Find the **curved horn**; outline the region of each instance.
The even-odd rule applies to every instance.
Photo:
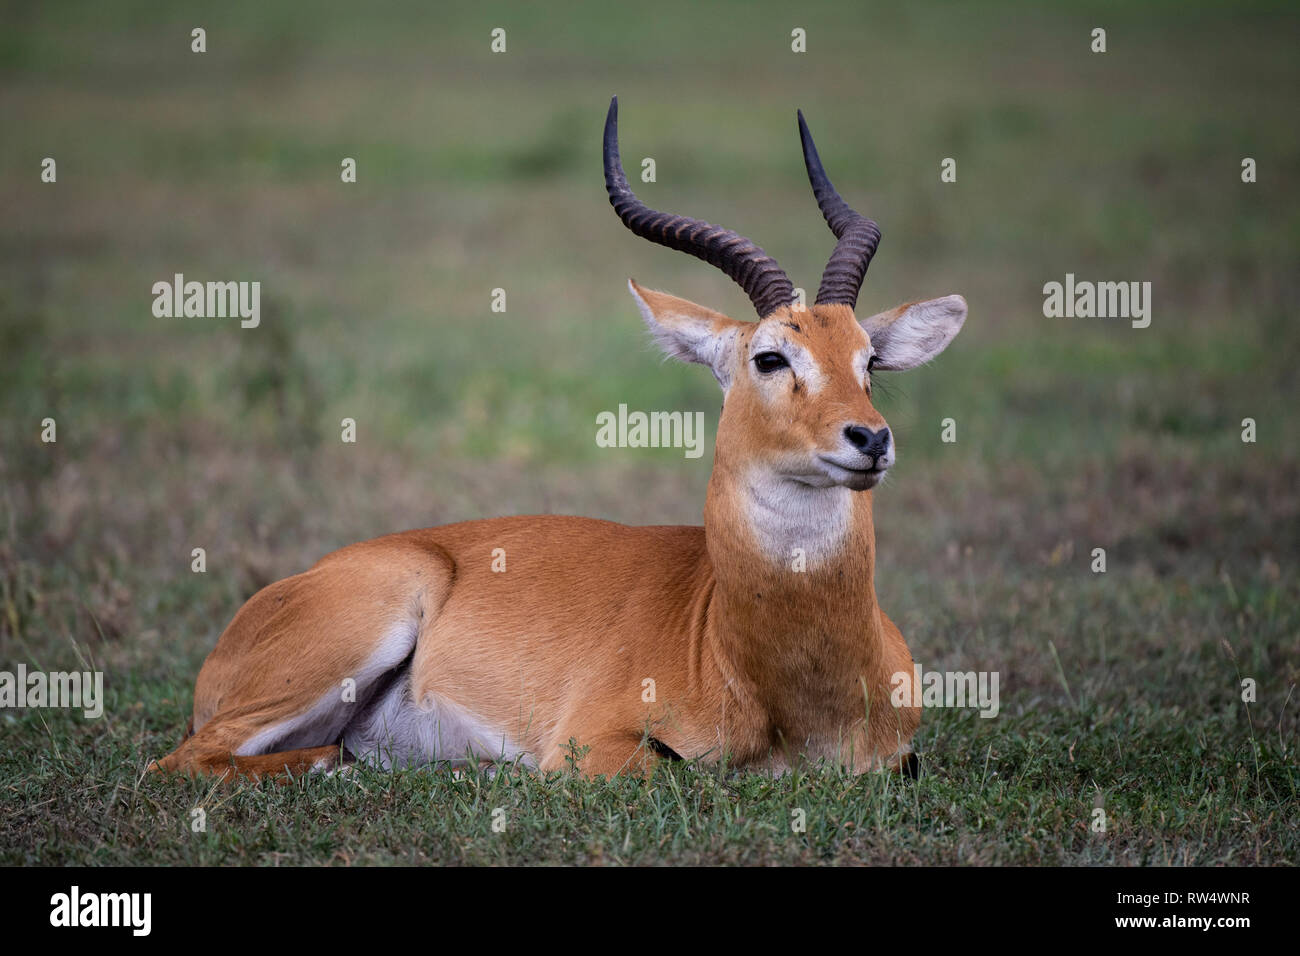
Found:
[[[813,191],[823,215],[838,241],[824,269],[815,302],[819,304],[842,303],[854,307],[869,264],[876,251],[881,235],[878,225],[850,208],[831,184],[824,170],[802,112],[798,110],[798,121],[806,168]]]
[[[634,234],[651,241],[695,256],[718,268],[743,287],[761,319],[795,299],[792,283],[776,261],[750,240],[728,229],[688,217],[658,212],[649,208],[636,197],[629,186],[622,167],[618,143],[617,120],[617,97],[612,97],[604,129],[604,165],[606,185],[611,204],[622,221]]]

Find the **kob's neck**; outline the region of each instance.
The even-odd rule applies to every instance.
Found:
[[[874,687],[881,665],[881,623],[874,588],[874,533],[871,492],[838,487],[820,488],[753,470],[732,469],[717,461],[709,487],[705,513],[707,547],[716,582],[709,622],[721,665],[785,735],[818,732],[828,724],[843,724],[863,715],[862,680]]]

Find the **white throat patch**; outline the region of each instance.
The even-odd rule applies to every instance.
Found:
[[[777,475],[763,468],[754,468],[747,474],[743,507],[751,532],[761,551],[774,563],[796,571],[801,557],[809,570],[835,558],[843,551],[851,524],[854,491],[842,486],[816,487]]]

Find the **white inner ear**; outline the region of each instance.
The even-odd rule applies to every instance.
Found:
[[[629,290],[648,328],[659,347],[670,357],[709,366],[724,391],[730,387],[732,376],[732,359],[739,331],[735,328],[728,328],[720,332],[716,331],[712,320],[676,311],[656,314],[629,280]]]
[[[859,384],[865,388],[867,383],[871,366],[870,361],[874,352],[874,348],[866,348],[857,351],[854,355],[854,362],[853,367],[858,378]]]
[[[875,315],[862,321],[862,326],[869,336],[877,357],[875,368],[886,370],[907,370],[930,360],[943,351],[961,329],[967,314],[966,300],[958,294],[944,297],[915,303]]]

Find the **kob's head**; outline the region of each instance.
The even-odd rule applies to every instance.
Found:
[[[862,280],[881,237],[877,224],[850,209],[827,179],[801,113],[799,123],[807,170],[818,204],[837,240],[812,306],[797,305],[792,283],[775,261],[751,241],[727,229],[690,218],[656,212],[639,201],[628,186],[618,154],[616,97],[611,103],[605,127],[604,152],[606,184],[612,205],[631,232],[655,242],[696,256],[723,270],[744,288],[758,312],[759,322],[741,322],[689,301],[628,283],[646,323],[669,355],[710,366],[726,398],[717,436],[719,455],[732,462],[760,466],[774,475],[821,487],[842,486],[858,490],[874,487],[896,459],[894,435],[871,401],[872,373],[910,369],[937,356],[957,334],[966,316],[966,301],[957,295],[906,304],[859,321],[854,312]]]

